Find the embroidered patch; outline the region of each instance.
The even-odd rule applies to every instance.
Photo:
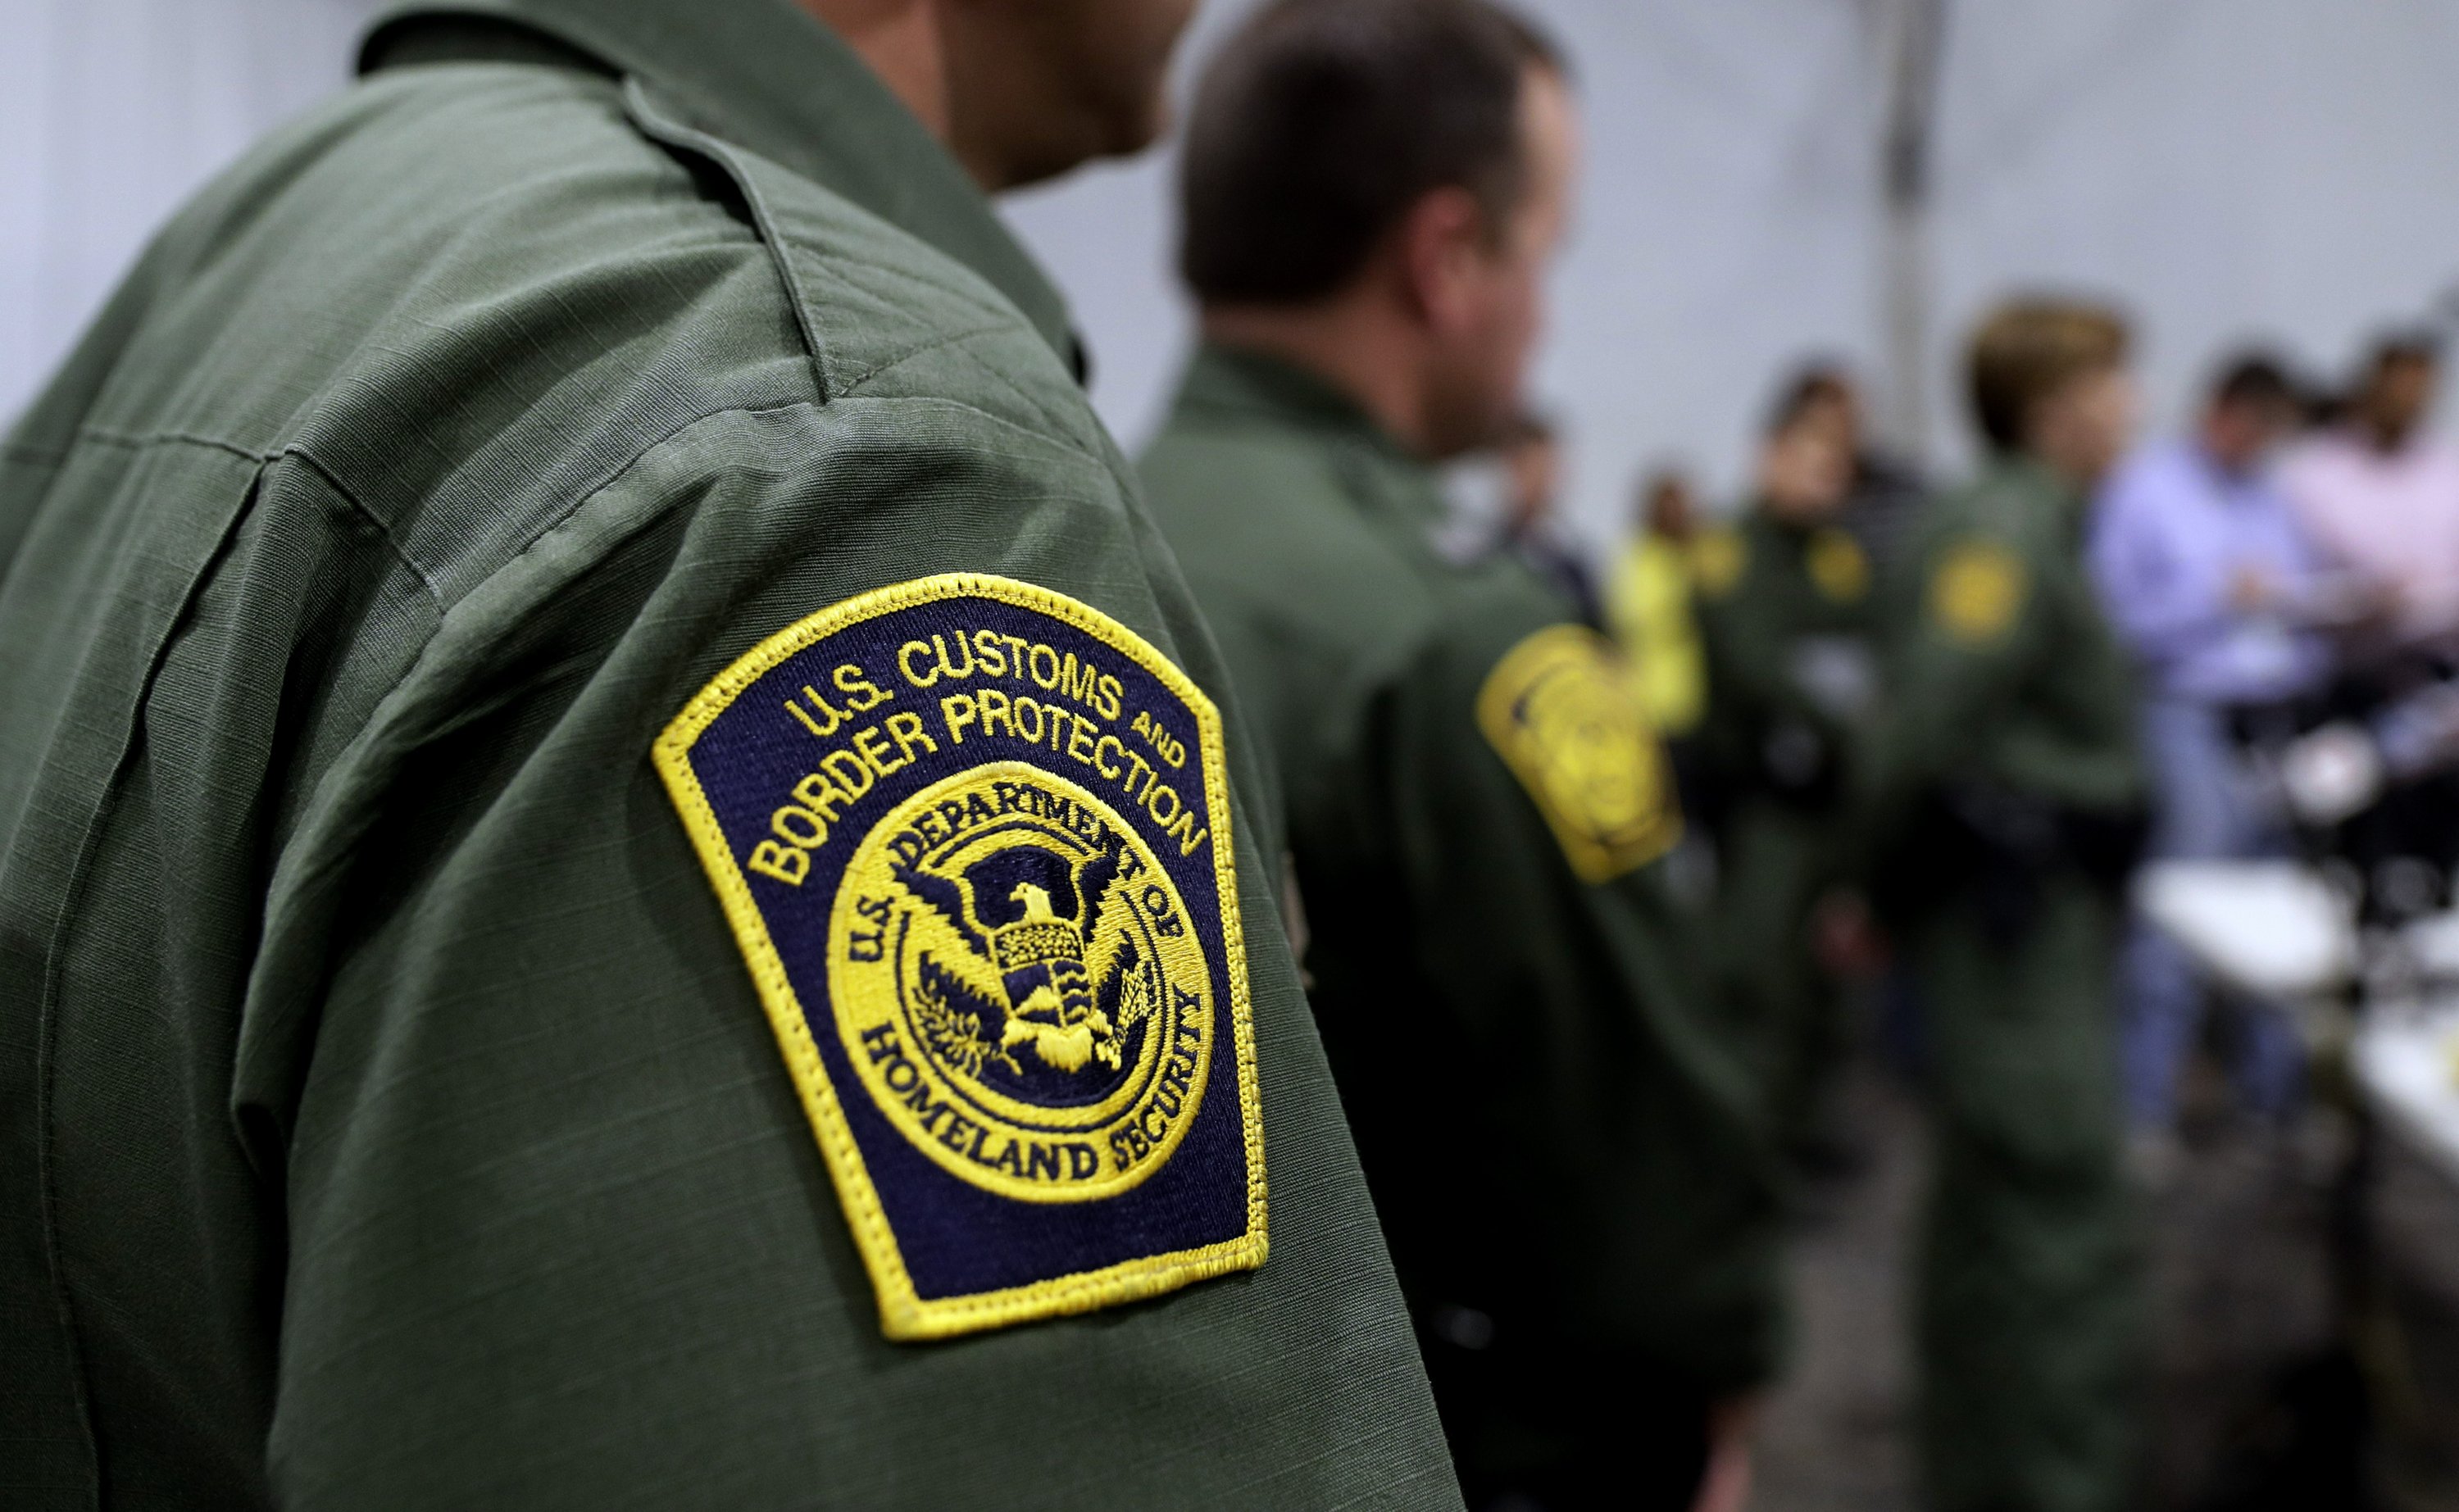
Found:
[[[1747,569],[1749,555],[1748,544],[1739,533],[1728,527],[1713,526],[1700,529],[1691,543],[1689,555],[1692,579],[1703,596],[1720,598],[1731,592]]]
[[[2028,587],[2023,563],[2007,549],[1992,541],[1975,540],[1956,545],[1934,571],[1928,586],[1928,613],[1952,638],[1971,644],[1995,640],[2014,623]]]
[[[1545,628],[1522,640],[1489,672],[1479,696],[1477,713],[1481,729],[1545,814],[1575,872],[1587,883],[1603,882],[1639,867],[1669,850],[1681,835],[1681,819],[1665,757],[1620,655],[1607,639],[1584,626],[1565,624]]]
[[[1813,533],[1806,546],[1806,569],[1815,586],[1832,602],[1847,605],[1862,599],[1868,589],[1870,578],[1869,562],[1860,544],[1844,531],[1829,528]]]
[[[1135,633],[1084,604],[1028,583],[954,575],[881,589],[820,612],[772,636],[707,685],[657,740],[653,755],[726,912],[803,1099],[876,1291],[884,1334],[894,1339],[939,1337],[1122,1303],[1264,1262],[1267,1213],[1260,1121],[1220,721],[1208,698]]]

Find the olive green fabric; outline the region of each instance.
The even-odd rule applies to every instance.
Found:
[[[2114,899],[2070,865],[2030,876],[2026,909],[2013,927],[1959,877],[1932,877],[1922,906],[1898,924],[1924,1018],[1934,1167],[1919,1285],[1922,1457],[1930,1503],[1946,1512],[2109,1512],[2132,1504],[2138,1468],[2145,1336],[2138,1219],[2122,1175],[2112,1001]],[[1904,577],[1889,598],[1886,717],[1876,722],[1866,776],[1873,811],[1896,820],[1888,841],[1911,844],[1904,818],[1950,784],[1972,783],[2085,811],[2119,810],[2141,796],[2129,676],[2079,562],[2082,501],[2037,465],[2009,461],[1929,506]],[[2012,564],[2012,597],[1982,595],[1960,620],[1940,601],[1960,562]]]
[[[1849,760],[1873,687],[1874,585],[1860,549],[1841,531],[1791,525],[1754,504],[1734,530],[1739,571],[1728,579],[1702,584],[1694,598],[1708,674],[1708,708],[1696,740],[1699,763],[1716,798],[1718,873],[1717,942],[1734,1005],[1755,1052],[1772,1125],[1785,1135],[1802,1132],[1820,1078],[1841,1053],[1843,1006],[1838,986],[1819,968],[1809,935],[1809,916],[1819,895],[1847,876]],[[1814,570],[1814,554],[1824,554],[1824,570]]]
[[[2011,949],[1964,916],[1928,919],[1907,940],[1926,1017],[1934,1166],[1921,1245],[1916,1330],[1921,1379],[1919,1444],[1928,1503],[1945,1512],[2112,1512],[2136,1504],[2148,1339],[2138,1215],[2121,1180],[2109,987],[2115,913],[2104,895],[2072,878],[2058,878]]]
[[[1877,724],[1865,779],[1887,819],[1900,818],[1910,800],[1949,778],[1978,779],[2082,809],[2114,809],[2140,803],[2145,789],[2133,723],[2133,683],[2126,661],[2098,606],[2080,557],[2086,502],[2037,462],[2004,460],[1973,483],[1926,505],[1906,567],[1892,583],[1887,604],[1889,716]],[[1965,550],[2009,556],[2021,572],[2004,631],[1978,640],[1958,634],[1934,612],[1939,575]]]
[[[945,570],[993,571],[1072,595],[1126,623],[1229,704],[1216,652],[1071,375],[1061,304],[955,167],[849,52],[785,0],[545,0],[485,9],[530,17],[561,47],[476,24],[391,33],[405,58],[253,151],[170,224],[5,448],[0,508],[0,1502],[11,1506],[1458,1507],[1441,1438],[1356,1161],[1273,913],[1254,766],[1231,760],[1272,1206],[1269,1264],[1140,1306],[931,1345],[892,1345],[749,975],[649,757],[653,737],[715,673],[768,634],[854,593]]]
[[[1312,997],[1401,1276],[1421,1318],[1447,1305],[1486,1313],[1499,1333],[1636,1354],[1712,1393],[1741,1389],[1768,1376],[1778,1347],[1769,1161],[1752,1127],[1750,1085],[1703,1000],[1703,972],[1658,866],[1593,886],[1580,883],[1535,804],[1480,732],[1474,709],[1481,685],[1508,649],[1573,611],[1507,555],[1462,565],[1434,546],[1443,509],[1433,476],[1335,389],[1271,358],[1208,346],[1196,354],[1165,429],[1141,463],[1150,507],[1186,565],[1260,740],[1277,761],[1286,830],[1310,932]]]

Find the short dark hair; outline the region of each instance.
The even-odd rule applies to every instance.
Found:
[[[1854,383],[1840,364],[1819,359],[1803,365],[1793,372],[1779,389],[1767,413],[1763,435],[1771,439],[1784,434],[1819,404],[1850,402],[1855,396]]]
[[[2243,406],[2301,410],[2303,403],[2301,391],[2282,362],[2265,351],[2249,351],[2233,356],[2220,367],[2209,391],[2212,407]]]
[[[1501,429],[1496,438],[1497,447],[1506,451],[1536,444],[1553,444],[1559,440],[1559,429],[1551,416],[1538,410],[1524,409],[1515,413]]]
[[[2003,303],[1985,319],[1973,337],[1967,359],[1968,392],[1976,421],[1987,440],[2003,452],[2020,450],[2033,408],[2073,380],[2124,364],[2131,343],[2124,319],[2106,306],[2064,298],[2028,297]]]
[[[1273,0],[1228,40],[1208,68],[1192,110],[1181,162],[1181,273],[1198,299],[1210,304],[1293,304],[1334,293],[1360,270],[1377,242],[1425,194],[1450,185],[1467,189],[1498,229],[1524,193],[1527,169],[1519,116],[1524,79],[1532,67],[1563,73],[1562,55],[1531,24],[1489,0]]]
[[[2411,364],[2438,367],[2441,357],[2441,341],[2434,332],[2421,329],[2404,329],[2386,332],[2378,337],[2369,349],[2363,372],[2366,382],[2375,379],[2391,367]]]

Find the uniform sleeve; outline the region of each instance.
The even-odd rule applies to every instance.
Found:
[[[1774,695],[1763,674],[1762,659],[1753,658],[1750,588],[1746,578],[1712,594],[1703,593],[1694,599],[1693,611],[1705,672],[1705,711],[1698,731],[1706,766],[1713,772],[1740,772],[1752,767],[1757,754],[1751,749],[1754,711],[1768,708]]]
[[[1930,549],[1901,586],[1884,638],[1885,702],[1881,717],[1870,722],[1860,771],[1874,842],[1881,841],[1924,788],[1970,765],[1974,751],[2014,697],[2031,660],[2049,634],[2049,587],[2017,544],[1986,531],[1971,529],[1948,536]]]
[[[1440,999],[1423,1032],[1450,1040],[1459,1065],[1489,1088],[1493,1167],[1460,1178],[1510,1183],[1503,1207],[1519,1214],[1502,1242],[1586,1344],[1620,1344],[1722,1393],[1755,1385],[1774,1370],[1780,1335],[1769,1168],[1749,1110],[1753,1098],[1706,998],[1706,975],[1653,866],[1680,824],[1669,775],[1612,668],[1581,668],[1584,630],[1472,615],[1455,618],[1400,675],[1382,726],[1375,776],[1409,896],[1415,949]]]
[[[326,782],[283,860],[242,1043],[237,1115],[263,1150],[288,1215],[289,1259],[270,1448],[276,1498],[290,1506],[1047,1506],[1458,1504],[1415,1350],[1266,885],[1247,837],[1250,773],[1233,751],[1212,836],[1230,827],[1267,1147],[1272,1258],[1089,1314],[892,1342],[858,1229],[880,1223],[816,1138],[811,1098],[725,893],[651,754],[662,731],[781,632],[811,616],[937,574],[991,574],[1126,627],[1199,682],[1217,682],[1208,642],[1105,458],[929,398],[731,413],[696,424],[641,458],[454,608],[408,678]],[[1122,797],[1123,733],[1082,714],[1108,695],[1088,679],[1035,717],[1046,750],[1002,775],[950,766],[993,808],[898,808],[917,830],[943,825],[905,853],[845,797],[923,751],[925,729],[951,751],[945,687],[906,696],[933,724],[893,727],[813,775],[763,853],[775,872],[834,823],[844,843],[875,841],[882,873],[958,893],[941,940],[941,1007],[1007,986],[965,931],[1033,927],[996,958],[1027,973],[1003,1044],[951,1011],[935,1063],[1101,1071],[1079,984],[1103,958],[1083,898],[1127,893],[1113,884],[1131,859],[1157,857],[1184,800],[1151,776]],[[928,1256],[1047,1271],[1063,1203],[893,1210],[915,1185],[998,1147],[936,1104],[872,1099],[875,1117],[925,1117],[939,1149],[860,1142],[865,1170],[913,1270]],[[857,711],[887,669],[743,684],[741,704],[782,740]],[[1203,989],[1170,898],[1122,905],[1163,965],[1140,982]],[[1112,813],[1145,811],[1141,850],[1061,804],[1053,762],[1082,766]],[[1170,1010],[1111,979],[1097,1008],[1111,1028]],[[1078,1173],[1060,1140],[1045,1171],[1019,1142],[1017,1180]],[[870,1064],[892,1082],[919,1054],[889,1035]],[[708,747],[750,771],[767,734]],[[1211,1086],[1235,1086],[1240,1057],[1212,1041]],[[976,642],[1039,667],[1033,636]],[[938,631],[969,629],[955,609],[916,599]],[[979,837],[951,862],[947,824]],[[1180,771],[1154,744],[1145,772]]]

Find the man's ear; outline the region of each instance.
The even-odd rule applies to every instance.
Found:
[[[1433,330],[1448,331],[1471,321],[1471,289],[1489,250],[1483,209],[1467,189],[1448,185],[1426,192],[1410,208],[1395,230],[1395,246],[1403,295],[1412,314]]]

